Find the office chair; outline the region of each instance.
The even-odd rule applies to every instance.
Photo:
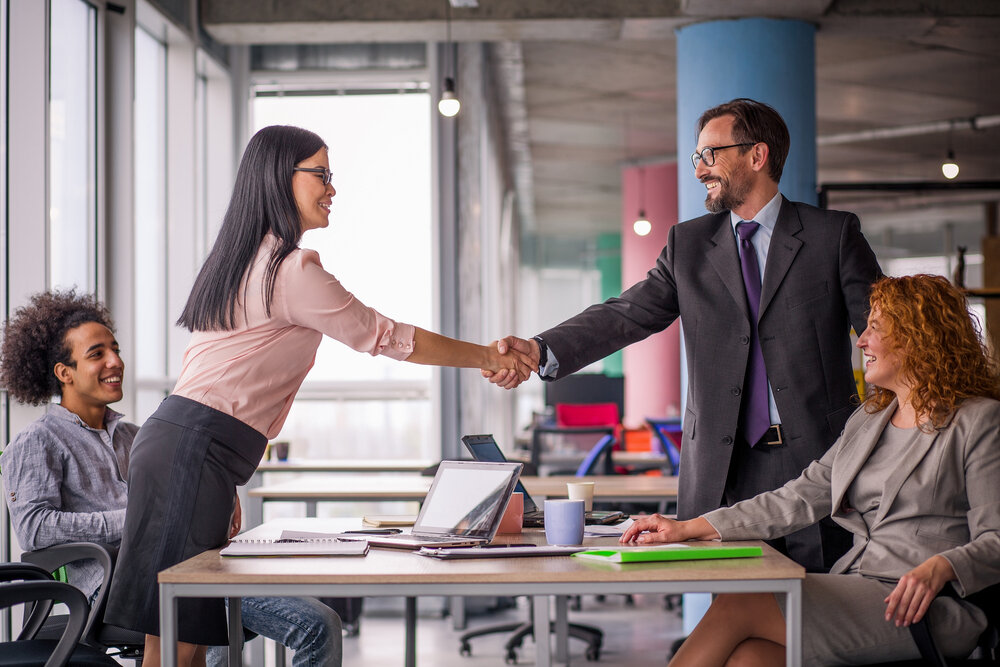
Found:
[[[546,463],[547,452],[543,444],[547,436],[557,436],[564,441],[570,441],[573,447],[582,452],[592,452],[595,445],[590,443],[602,444],[610,437],[611,448],[621,442],[621,433],[620,412],[616,403],[557,403],[554,412],[554,423],[543,423],[535,425],[532,430],[532,441],[531,462],[537,467],[541,474],[556,474],[573,473],[577,470],[577,466],[565,469],[558,464]],[[611,475],[614,471],[609,449],[604,472]]]
[[[656,438],[669,464],[669,473],[675,476],[679,474],[680,454],[678,446],[672,437],[681,433],[681,422],[679,418],[668,418],[664,419],[647,417],[645,421]]]
[[[118,550],[116,546],[86,542],[57,545],[22,554],[22,561],[39,567],[47,572],[54,572],[64,565],[77,560],[92,559],[100,565],[103,571],[103,580],[99,591],[86,619],[81,638],[83,644],[105,651],[113,649],[119,658],[135,660],[137,664],[141,663],[145,639],[145,634],[105,623],[103,618],[115,560]],[[51,639],[60,635],[68,620],[64,615],[49,616],[38,630],[39,639]]]
[[[47,667],[80,666],[117,667],[118,663],[98,649],[79,643],[90,615],[90,609],[84,594],[71,585],[53,580],[45,569],[26,563],[2,563],[0,567],[0,602],[0,608],[31,602],[32,606],[25,611],[25,622],[17,640],[0,644],[0,667],[36,667],[43,664]],[[65,603],[70,613],[58,639],[37,639],[36,635],[48,616],[54,601]]]
[[[531,607],[528,620],[524,622],[513,622],[493,625],[471,630],[462,634],[459,639],[460,643],[459,653],[464,656],[471,656],[471,647],[470,640],[476,637],[500,633],[512,633],[504,647],[505,654],[504,659],[505,664],[517,664],[517,649],[521,648],[526,637],[534,637],[534,611]],[[586,661],[596,661],[600,659],[600,653],[603,641],[603,632],[599,628],[573,623],[568,623],[568,636],[588,643],[585,653]],[[550,632],[555,632],[555,624],[550,622]]]
[[[971,656],[964,658],[945,658],[936,645],[925,619],[911,625],[909,629],[921,654],[921,659],[886,662],[868,667],[971,667],[991,665],[1000,665],[1000,584],[996,584],[964,598],[968,602],[974,604],[983,610],[987,618],[987,627],[981,635],[977,647]],[[949,595],[953,590],[947,586],[939,595]]]

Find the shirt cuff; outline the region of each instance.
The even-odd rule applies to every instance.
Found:
[[[549,347],[542,341],[536,338],[540,346],[545,345],[546,354],[542,356],[546,356],[545,363],[538,369],[538,375],[543,378],[554,379],[558,373],[559,365],[558,360],[550,347]]]
[[[412,324],[401,323],[397,322],[395,327],[390,336],[388,345],[380,351],[380,354],[397,360],[405,360],[412,354],[414,347],[415,328]]]

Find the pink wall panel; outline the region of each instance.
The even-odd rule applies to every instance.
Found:
[[[644,278],[666,244],[669,228],[678,222],[677,163],[625,167],[622,174],[622,274],[623,290]],[[626,348],[624,352],[625,402],[624,423],[632,428],[641,425],[645,417],[678,416],[680,408],[680,378],[679,327],[675,324],[664,331]],[[632,229],[641,206],[652,224],[652,231],[646,237],[639,237]]]

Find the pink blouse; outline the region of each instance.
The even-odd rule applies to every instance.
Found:
[[[268,234],[241,288],[235,312],[235,327],[228,331],[194,331],[185,353],[181,373],[173,392],[237,418],[269,438],[279,433],[301,384],[312,365],[323,333],[359,351],[404,360],[412,353],[414,346],[414,326],[397,323],[363,304],[344,288],[334,276],[325,272],[315,251],[296,248],[282,263],[276,277],[270,316],[264,315],[264,277],[269,257],[278,239]]]

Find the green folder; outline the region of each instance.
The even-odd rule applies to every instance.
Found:
[[[762,557],[762,548],[758,546],[692,546],[684,544],[672,544],[650,547],[624,547],[583,551],[571,555],[576,558],[605,562],[618,563],[692,560],[753,557]]]

